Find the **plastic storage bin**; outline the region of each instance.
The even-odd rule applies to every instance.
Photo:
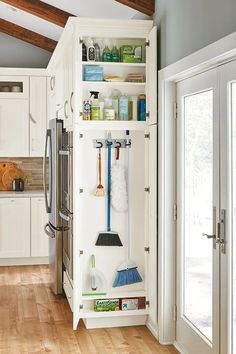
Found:
[[[84,66],[84,81],[103,81],[103,67],[98,65],[88,65]]]

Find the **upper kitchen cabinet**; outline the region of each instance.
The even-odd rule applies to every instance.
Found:
[[[14,99],[6,98],[0,100],[0,157],[25,157],[29,156],[29,106],[28,99],[22,99],[16,98]]]
[[[0,100],[1,98],[14,99],[14,98],[21,99],[27,99],[29,95],[29,78],[26,76],[1,76],[0,79]]]
[[[38,157],[43,156],[44,144],[46,129],[47,114],[46,87],[47,86],[46,77],[30,77],[30,116],[29,114],[30,122],[30,156]]]

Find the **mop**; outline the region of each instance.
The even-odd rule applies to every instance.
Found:
[[[130,169],[129,152],[130,148],[129,131],[126,131],[126,146],[127,166],[128,188],[127,187],[128,195],[128,201],[127,224],[127,260],[122,264],[120,266],[117,271],[116,277],[113,284],[113,287],[116,287],[128,285],[140,282],[142,282],[142,279],[138,271],[137,266],[135,262],[131,260],[131,246],[130,223],[130,187],[131,183],[130,182]]]
[[[110,139],[110,133],[107,141],[108,153],[108,171],[107,198],[107,230],[99,233],[99,234],[98,238],[96,242],[96,246],[123,246],[119,236],[117,232],[113,231],[112,232],[111,225],[111,148],[112,142],[108,139]]]

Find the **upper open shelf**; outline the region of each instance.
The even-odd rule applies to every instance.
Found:
[[[87,61],[83,61],[82,64],[85,65],[100,65],[105,67],[106,66],[123,67],[137,67],[142,68],[146,67],[146,63],[135,63],[117,62],[105,62]]]

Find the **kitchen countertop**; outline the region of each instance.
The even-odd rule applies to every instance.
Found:
[[[11,191],[0,191],[0,198],[11,198],[24,197],[22,198],[31,197],[43,197],[44,195],[44,191],[25,191],[21,192]]]

